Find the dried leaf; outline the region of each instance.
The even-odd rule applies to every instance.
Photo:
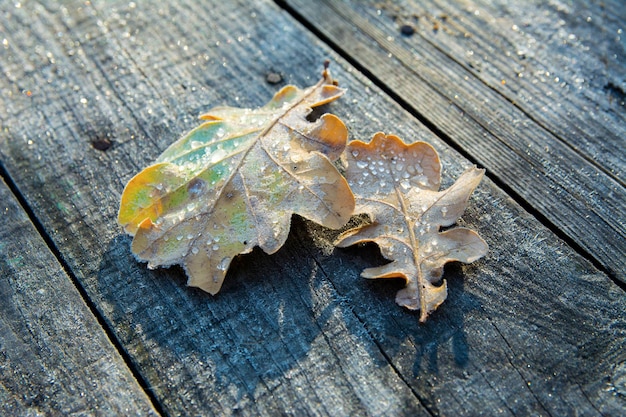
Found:
[[[406,280],[406,287],[398,292],[395,302],[412,310],[420,310],[420,321],[425,321],[428,314],[436,309],[447,297],[447,288],[445,279],[441,285],[435,285],[441,280],[444,264],[450,261],[472,262],[487,254],[487,244],[474,231],[460,227],[439,232],[440,226],[452,226],[463,213],[469,197],[482,178],[484,170],[473,167],[464,172],[451,187],[439,192],[441,164],[435,149],[425,142],[418,142],[408,145],[396,136],[377,133],[369,144],[359,141],[350,142],[346,151],[347,165],[346,177],[356,197],[355,213],[367,213],[373,222],[347,231],[340,235],[336,242],[337,246],[344,247],[363,242],[374,242],[379,245],[382,255],[391,262],[383,266],[364,270],[362,276],[366,278],[384,278],[401,277]]]
[[[154,165],[148,167],[129,181],[123,193],[118,221],[133,238],[132,250],[140,260],[148,261],[150,268],[181,263],[189,278],[188,284],[214,294],[219,291],[230,263],[236,255],[249,252],[257,245],[270,255],[283,245],[289,232],[291,216],[295,213],[331,228],[339,228],[347,222],[354,209],[354,198],[346,181],[331,163],[342,154],[346,144],[347,130],[342,121],[333,115],[325,114],[315,124],[305,120],[312,108],[334,101],[345,92],[334,84],[329,72],[325,69],[322,80],[304,91],[289,85],[280,90],[267,105],[257,109],[216,107],[200,118],[207,121],[182,137],[163,152]]]

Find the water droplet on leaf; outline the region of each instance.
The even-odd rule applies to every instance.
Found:
[[[228,267],[231,260],[231,258],[229,257],[224,257],[220,262],[217,267],[219,270],[223,271],[227,270]]]

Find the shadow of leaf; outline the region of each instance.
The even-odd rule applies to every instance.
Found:
[[[205,414],[250,414],[262,409],[278,414],[287,409],[301,415],[322,409],[324,414],[335,414],[339,409],[355,414],[387,410],[423,410],[410,386],[416,374],[436,374],[440,357],[453,355],[458,367],[469,361],[463,330],[464,315],[472,306],[472,300],[463,296],[462,279],[449,273],[451,298],[455,300],[433,316],[425,326],[419,325],[417,316],[395,305],[393,296],[402,283],[363,280],[357,275],[362,268],[380,260],[375,247],[334,251],[331,257],[316,241],[330,232],[294,216],[292,234],[281,250],[270,257],[259,250],[239,258],[232,264],[221,292],[215,297],[185,285],[186,278],[180,268],[149,270],[131,256],[128,237],[120,236],[111,241],[101,260],[97,286],[104,317],[138,372],[167,412]],[[412,374],[399,378],[395,369],[414,369]],[[365,384],[350,383],[363,375],[369,375]]]
[[[430,316],[425,324],[419,324],[419,312],[413,312],[396,305],[394,301],[396,292],[405,285],[402,279],[387,279],[369,280],[359,277],[360,271],[366,268],[381,265],[387,262],[382,256],[375,245],[369,244],[343,249],[337,249],[334,257],[328,259],[326,269],[335,269],[340,268],[345,271],[336,275],[344,278],[333,281],[339,292],[346,297],[346,302],[353,306],[353,309],[387,357],[400,369],[413,369],[412,375],[405,376],[415,378],[428,374],[436,376],[439,372],[439,364],[440,360],[451,361],[454,368],[464,368],[471,359],[465,329],[465,322],[468,314],[480,308],[480,303],[475,297],[465,291],[462,269],[458,264],[447,264],[444,276],[448,283],[448,298],[444,304]]]
[[[280,408],[281,399],[271,399],[272,392],[281,386],[282,395],[297,397],[294,384],[283,384],[285,378],[306,379],[306,371],[298,364],[309,352],[311,344],[319,334],[320,328],[311,316],[311,293],[306,283],[313,273],[314,263],[309,259],[295,259],[297,250],[291,241],[275,255],[269,256],[257,250],[235,261],[230,270],[221,293],[214,297],[197,289],[186,287],[184,272],[179,268],[149,270],[130,255],[130,237],[120,236],[111,241],[101,261],[97,283],[106,319],[109,325],[130,356],[133,365],[145,379],[148,386],[168,410],[206,410],[235,409],[245,407],[264,397],[269,406]]]

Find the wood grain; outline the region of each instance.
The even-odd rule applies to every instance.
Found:
[[[605,58],[606,51],[620,49],[615,40],[598,39],[598,50],[588,57],[587,50],[594,49],[593,27],[577,27],[584,6],[568,5],[537,6],[526,3],[522,6],[496,6],[496,2],[466,2],[445,6],[440,2],[357,2],[330,0],[314,3],[302,0],[285,2],[301,17],[376,78],[433,128],[487,169],[490,174],[601,264],[609,274],[626,283],[626,190],[623,176],[625,123],[623,102],[605,91],[607,87],[621,85],[620,76],[624,71],[624,50],[616,57]],[[560,27],[558,38],[571,27],[576,43],[564,51],[559,39],[550,39],[546,20]],[[593,16],[593,23],[617,34],[620,20],[598,10]],[[418,25],[414,36],[402,36],[400,21],[408,20]],[[526,57],[510,57],[517,42]],[[601,72],[597,67],[603,58],[611,60]],[[488,12],[504,14],[500,20]],[[510,28],[516,21],[519,26],[517,32]]]
[[[338,235],[294,216],[291,235],[284,247],[271,257],[257,250],[236,260],[218,297],[185,286],[184,274],[179,268],[149,270],[130,255],[129,240],[114,222],[123,184],[185,131],[197,125],[195,116],[215,105],[261,106],[282,86],[266,83],[267,73],[281,73],[286,83],[308,86],[318,79],[324,58],[332,58],[331,70],[350,94],[329,107],[349,124],[352,138],[366,139],[379,129],[413,140],[429,140],[442,155],[445,187],[470,164],[272,2],[163,2],[158,5],[122,2],[51,2],[16,9],[6,4],[2,15],[9,35],[1,56],[0,160],[74,274],[166,414],[237,415],[509,415],[616,414],[626,406],[621,378],[626,367],[626,298],[624,292],[528,214],[488,180],[476,191],[462,224],[477,229],[492,247],[488,257],[470,266],[449,268],[445,274],[451,288],[447,303],[421,327],[417,316],[397,307],[392,300],[401,283],[369,281],[357,277],[363,268],[385,262],[373,246],[333,251],[329,244]]]
[[[0,415],[21,415],[90,414],[97,410],[103,414],[126,415],[156,415],[151,403],[94,317],[67,276],[3,181],[0,180],[0,209],[3,220],[0,224],[0,328]]]
[[[615,151],[623,147],[624,124],[626,120],[622,75],[626,69],[626,51],[621,34],[626,12],[620,1],[557,1],[549,3],[534,1],[519,3],[488,0],[465,1],[461,3],[433,1],[377,2],[375,6],[360,1],[359,14],[375,15],[380,26],[387,30],[397,30],[404,24],[412,24],[418,37],[440,50],[490,88],[496,91],[526,115],[575,150],[591,164],[602,170],[625,186],[626,153]],[[398,41],[406,40],[405,46],[409,47],[419,39],[397,36]]]

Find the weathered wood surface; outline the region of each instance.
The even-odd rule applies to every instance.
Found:
[[[147,385],[163,413],[215,415],[572,415],[620,415],[626,408],[626,302],[625,292],[488,180],[475,192],[462,223],[478,230],[492,247],[488,257],[469,266],[453,266],[445,272],[450,286],[449,300],[422,326],[415,315],[398,308],[392,300],[401,283],[365,281],[357,277],[363,268],[384,262],[374,247],[331,250],[334,233],[296,217],[287,245],[272,257],[257,251],[236,260],[221,292],[216,298],[188,287],[179,268],[151,271],[135,261],[115,219],[123,184],[185,131],[198,124],[194,117],[214,105],[260,106],[280,87],[264,82],[268,72],[280,72],[287,82],[305,86],[317,80],[323,59],[331,57],[333,74],[350,93],[329,108],[348,123],[352,137],[366,138],[378,130],[432,143],[442,154],[446,187],[469,163],[272,2],[173,2],[154,4],[125,2],[53,2],[1,6],[6,40],[1,47],[0,160],[110,332]],[[484,84],[475,94],[486,94]],[[436,113],[438,101],[430,103]]]
[[[441,0],[411,1],[287,0],[293,9],[366,71],[379,80],[416,114],[489,171],[493,178],[522,199],[566,236],[586,251],[611,275],[626,282],[626,150],[626,126],[625,95],[626,51],[622,33],[626,10],[622,1],[526,2],[477,1],[450,2]],[[416,31],[412,36],[403,35],[401,31],[406,24]]]
[[[32,415],[82,415],[97,411],[109,415],[156,415],[146,394],[136,381],[123,360],[109,340],[72,283],[35,228],[2,180],[0,180],[0,279],[0,415],[7,416]]]

